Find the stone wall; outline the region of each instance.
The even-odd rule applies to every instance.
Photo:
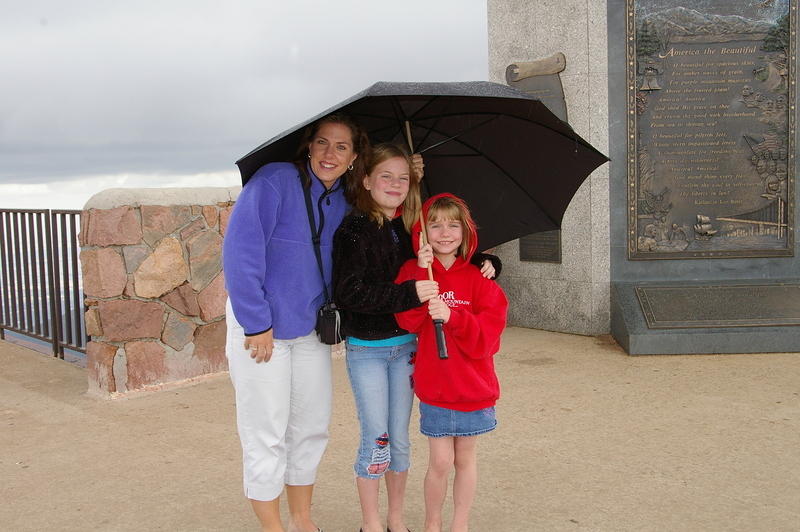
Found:
[[[80,240],[82,249],[80,257],[87,308],[86,326],[90,341],[87,346],[87,367],[90,392],[104,394],[130,391],[226,370],[227,366],[224,351],[226,330],[224,317],[226,297],[221,259],[221,246],[227,222],[240,187],[192,189],[110,189],[93,196],[84,207]]]
[[[610,244],[609,237],[609,165],[605,164],[593,173],[576,194],[565,215],[562,226],[562,264],[556,264],[519,261],[518,241],[500,246],[497,251],[505,264],[500,280],[510,299],[509,321],[512,325],[583,334],[603,334],[608,332],[610,320],[609,281]],[[602,152],[608,154],[608,79],[606,17],[606,0],[570,0],[530,2],[526,0],[488,0],[489,47],[489,80],[505,84],[505,69],[509,63],[537,60],[562,51],[566,57],[566,68],[561,74],[570,123],[576,132]]]

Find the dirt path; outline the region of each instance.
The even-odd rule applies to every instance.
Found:
[[[481,439],[479,492],[473,512],[473,531],[588,530],[740,530],[787,531],[800,529],[800,354],[630,357],[607,339],[510,328],[496,359],[504,394],[498,406],[499,428]],[[195,385],[109,401],[87,397],[84,370],[5,342],[0,346],[0,530],[256,531],[256,522],[241,494],[239,445],[235,429],[232,391],[227,375],[214,376]],[[313,514],[327,532],[358,531],[359,514],[351,467],[359,431],[342,358],[335,359],[335,402],[330,444],[319,475]],[[409,482],[407,517],[412,530],[421,531],[423,504],[421,490],[427,452],[426,439],[419,434],[416,407],[412,419],[413,464]]]

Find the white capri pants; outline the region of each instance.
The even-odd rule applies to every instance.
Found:
[[[227,331],[226,354],[235,393],[238,431],[242,445],[244,491],[247,498],[262,501],[269,501],[279,497],[285,485],[314,485],[318,465],[327,446],[332,397],[331,356],[330,346],[320,343],[314,331],[309,335],[288,340],[275,340],[271,360],[258,364],[250,357],[250,351],[244,349],[244,331],[236,320],[229,301],[226,307]]]

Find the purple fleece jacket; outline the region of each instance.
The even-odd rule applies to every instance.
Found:
[[[223,247],[223,261],[226,287],[235,317],[248,336],[272,329],[276,339],[289,339],[307,335],[314,329],[317,311],[324,301],[323,288],[312,242],[305,201],[298,171],[292,163],[270,163],[260,168],[244,186],[234,208],[226,230]],[[311,197],[318,230],[322,216],[321,253],[326,282],[330,293],[332,244],[333,235],[348,210],[341,179],[328,191],[319,179],[308,169],[311,180]]]

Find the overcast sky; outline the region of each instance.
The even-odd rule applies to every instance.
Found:
[[[111,187],[194,186],[227,186],[239,183],[235,160],[263,141],[378,81],[429,81],[486,80],[488,75],[486,0],[317,1],[303,0],[158,0],[0,0],[0,155],[0,208],[81,208],[92,194]]]

